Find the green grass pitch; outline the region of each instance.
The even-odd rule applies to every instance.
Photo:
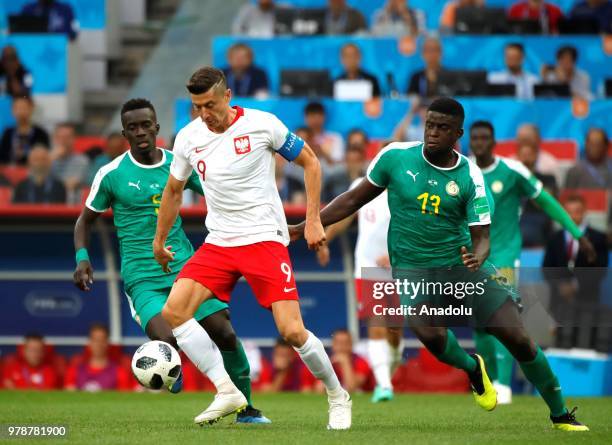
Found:
[[[38,439],[0,440],[4,443],[110,444],[200,445],[215,444],[321,445],[330,443],[357,444],[458,444],[552,443],[556,444],[612,443],[612,398],[569,398],[569,406],[579,405],[579,419],[589,425],[591,431],[587,433],[566,433],[552,430],[545,405],[537,397],[515,396],[513,405],[497,407],[493,412],[485,412],[477,406],[470,395],[399,395],[391,403],[372,405],[367,395],[354,395],[352,430],[343,432],[326,431],[327,403],[323,396],[299,394],[255,395],[255,403],[274,423],[270,425],[236,425],[228,418],[213,426],[200,427],[193,424],[191,419],[209,404],[213,396],[208,393],[169,394],[101,393],[96,394],[59,392],[18,392],[2,391],[0,395],[0,424],[63,424],[69,427],[68,439]]]

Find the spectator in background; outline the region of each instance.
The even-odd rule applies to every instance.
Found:
[[[542,80],[546,83],[563,83],[568,84],[572,95],[588,100],[592,99],[592,95],[590,87],[590,76],[584,71],[577,68],[576,64],[578,57],[578,53],[575,47],[569,45],[560,47],[557,51],[556,56],[557,66],[545,65],[542,68]]]
[[[392,137],[392,141],[419,141],[423,139],[424,135],[424,125],[426,113],[431,101],[423,101],[419,98],[415,97],[411,104],[408,112],[402,120],[397,125],[394,130]]]
[[[601,284],[606,275],[606,269],[608,265],[608,253],[606,235],[588,226],[585,220],[586,212],[586,203],[580,195],[571,195],[566,201],[564,207],[576,225],[578,225],[595,249],[596,257],[594,262],[590,262],[576,240],[565,230],[557,231],[547,244],[543,262],[543,274],[552,287],[551,308],[556,320],[560,325],[557,330],[557,347],[568,348],[574,347],[587,348],[598,347],[591,330],[603,327],[609,329],[607,323],[597,324],[597,313],[602,309],[599,305],[601,292]],[[603,352],[608,352],[609,345],[604,345]],[[588,331],[585,336],[579,332],[584,329]]]
[[[535,20],[539,21],[544,34],[554,34],[558,33],[559,20],[563,18],[563,13],[559,7],[543,0],[522,0],[511,6],[508,12],[508,18],[514,20]]]
[[[612,159],[608,158],[609,141],[606,131],[602,128],[592,128],[588,131],[585,143],[585,159],[580,161],[568,171],[565,184],[566,188],[604,189],[612,191]]]
[[[39,17],[46,18],[48,22],[48,26],[47,31],[51,33],[59,33],[66,34],[70,40],[74,40],[77,36],[79,29],[79,25],[76,19],[71,5],[67,3],[61,2],[54,0],[40,0],[23,5],[22,15],[29,15]]]
[[[324,106],[318,102],[312,102],[306,105],[304,112],[305,126],[311,131],[313,144],[311,146],[320,159],[322,163],[329,165],[342,161],[344,157],[344,142],[341,136],[337,133],[325,130],[325,125],[326,115]]]
[[[249,2],[241,7],[232,24],[232,34],[251,37],[268,38],[273,37],[275,32],[275,13],[276,7],[273,0],[257,0],[257,3]]]
[[[13,203],[46,204],[62,204],[66,203],[66,192],[63,183],[51,174],[51,167],[52,163],[50,153],[46,147],[38,145],[31,150],[28,157],[28,177],[17,185],[14,192],[13,199]]]
[[[31,74],[20,61],[16,48],[11,45],[6,45],[2,50],[0,57],[0,94],[6,94],[14,97],[30,95],[33,83],[33,78]]]
[[[371,84],[372,90],[372,97],[379,97],[381,94],[379,83],[376,77],[361,69],[361,53],[359,47],[353,43],[346,43],[341,50],[341,63],[344,68],[344,72],[334,81],[357,80],[366,80]]]
[[[556,184],[562,184],[561,178],[559,164],[556,158],[551,154],[540,149],[541,137],[539,129],[535,124],[527,123],[518,127],[516,138],[518,147],[527,146],[531,148],[535,154],[535,164],[532,170],[539,174],[554,176]],[[527,162],[531,163],[531,156],[528,156],[529,161]],[[526,163],[521,160],[521,162]]]
[[[326,11],[325,26],[326,34],[333,35],[353,34],[362,31],[366,31],[367,29],[366,21],[363,15],[357,9],[347,6],[346,0],[328,0],[328,7]]]
[[[332,349],[330,358],[334,369],[343,387],[349,392],[357,392],[372,391],[375,385],[374,381],[374,377],[368,362],[353,351],[353,341],[350,333],[344,329],[337,329],[332,336]],[[324,389],[322,384],[313,378],[310,373],[305,373],[304,382],[305,388],[312,388],[318,392],[322,393]]]
[[[34,111],[34,101],[28,96],[14,98],[12,105],[12,113],[17,125],[10,127],[4,131],[0,144],[0,164],[10,164],[25,165],[30,151],[33,146],[39,144],[49,147],[49,137],[46,131],[33,123],[32,118]]]
[[[532,200],[528,200],[525,204],[520,220],[521,233],[524,247],[539,247],[545,245],[552,231],[552,221],[548,215]],[[540,173],[536,168],[537,162],[540,156],[539,149],[539,145],[531,144],[523,144],[518,146],[517,156],[518,160],[526,166],[542,183],[545,190],[553,196],[557,198],[558,192],[557,183],[553,175]]]
[[[24,339],[22,355],[17,357],[14,361],[9,362],[3,371],[3,383],[5,388],[10,389],[21,389],[50,390],[55,389],[58,377],[54,368],[50,365],[44,363],[45,355],[45,346],[43,337],[38,334],[27,334]]]
[[[569,14],[570,19],[579,20],[591,20],[598,24],[600,33],[612,34],[612,0],[582,0],[584,1],[579,1],[574,5]]]
[[[419,18],[415,9],[409,8],[409,0],[387,0],[385,6],[374,13],[373,24],[371,28],[371,34],[377,36],[391,36],[395,37],[412,36],[418,36],[420,27],[424,25],[424,18],[421,13]]]
[[[241,43],[236,43],[229,48],[227,55],[228,66],[223,71],[226,77],[228,88],[231,89],[234,96],[245,97],[254,96],[262,98],[268,96],[268,80],[265,72],[253,64],[253,54],[252,50],[247,44]]]
[[[78,204],[80,201],[79,193],[82,186],[87,184],[89,169],[89,162],[86,156],[74,153],[74,146],[76,135],[75,126],[71,123],[65,122],[56,126],[53,138],[53,148],[51,152],[51,157],[53,161],[51,170],[54,175],[63,182],[66,189],[68,204]]]
[[[100,154],[94,158],[89,171],[87,183],[91,185],[96,174],[99,169],[113,160],[125,152],[127,148],[125,140],[121,133],[113,132],[106,138],[106,148],[103,153]]]
[[[260,386],[261,390],[265,392],[301,391],[302,387],[302,383],[303,365],[296,352],[285,340],[279,337],[274,347],[272,354],[272,364],[264,371],[265,375],[262,374]]]
[[[446,3],[444,8],[440,17],[440,31],[444,33],[450,33],[454,32],[456,21],[456,15],[457,9],[467,7],[485,7],[485,0],[453,0]]]
[[[442,53],[442,48],[441,43],[437,38],[429,37],[424,41],[422,49],[422,58],[424,62],[424,69],[418,71],[412,75],[409,82],[408,91],[408,95],[416,95],[421,98],[429,98],[439,95],[438,86],[438,78],[443,69],[441,65]]]
[[[505,48],[505,60],[506,70],[502,71],[488,73],[487,81],[492,84],[514,84],[516,88],[516,97],[520,99],[530,100],[534,98],[534,86],[538,81],[537,76],[524,70],[524,46],[520,43],[509,43]]]
[[[117,363],[110,358],[109,353],[109,332],[107,327],[103,324],[95,323],[90,327],[88,345],[88,354],[83,354],[83,360],[73,363],[68,369],[66,377],[65,388],[69,390],[77,390],[95,392],[103,390],[131,389],[130,377],[128,373]]]
[[[369,141],[367,134],[362,130],[358,129],[354,129],[347,135],[347,149],[346,147],[344,162],[331,166],[325,175],[322,197],[324,201],[329,202],[342,193],[349,189],[354,180],[364,176],[366,164],[366,152]]]

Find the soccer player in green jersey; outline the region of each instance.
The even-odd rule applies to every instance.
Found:
[[[518,277],[515,268],[519,266],[519,261],[522,243],[519,221],[522,201],[526,198],[533,199],[550,218],[558,222],[576,239],[587,256],[593,258],[595,252],[590,242],[583,234],[557,200],[544,189],[541,182],[522,164],[516,160],[496,156],[492,153],[495,146],[494,128],[489,121],[475,121],[470,128],[470,148],[489,188],[494,201],[496,210],[492,217],[490,229],[490,253],[488,260],[498,268],[501,274],[516,286]],[[498,402],[511,403],[511,382],[513,362],[511,354],[499,341],[482,330],[478,329],[474,333],[477,351],[484,359],[487,371],[498,391]]]
[[[346,218],[387,189],[391,218],[388,233],[388,249],[394,278],[411,278],[411,284],[416,284],[414,277],[426,287],[401,295],[403,305],[408,306],[407,319],[416,336],[441,361],[466,372],[470,380],[475,400],[487,411],[496,407],[496,392],[489,379],[482,358],[476,354],[470,355],[461,347],[450,329],[433,321],[432,309],[447,296],[423,291],[442,281],[453,285],[450,297],[470,304],[472,311],[471,321],[499,339],[518,361],[528,380],[536,387],[548,406],[553,427],[565,431],[587,431],[587,427],[576,420],[574,412],[566,409],[559,382],[542,351],[530,338],[523,325],[514,297],[514,290],[498,277],[493,266],[486,261],[490,248],[489,236],[490,212],[482,173],[474,163],[453,149],[463,133],[464,110],[460,103],[451,98],[441,97],[432,102],[426,114],[424,142],[393,143],[384,148],[370,164],[366,178],[357,186],[339,196],[321,211],[321,223],[326,226]],[[289,228],[293,240],[303,235],[304,222]],[[469,283],[472,290],[468,296],[463,292]],[[474,292],[476,283],[485,292]]]
[[[175,255],[170,264],[171,271],[165,273],[154,258],[152,248],[162,193],[166,184],[173,156],[172,152],[156,147],[156,138],[159,131],[155,110],[152,104],[146,99],[131,99],[124,104],[121,111],[123,134],[131,147],[128,151],[100,169],[96,175],[88,198],[74,229],[74,236],[77,266],[74,275],[74,284],[82,290],[88,291],[93,281],[93,271],[87,251],[91,226],[104,211],[111,207],[118,235],[121,259],[121,270],[126,295],[134,318],[150,339],[168,342],[178,349],[177,343],[168,324],[160,314],[178,273],[194,252],[193,246],[182,229],[180,216],[175,222],[167,239]],[[248,402],[247,409],[238,414],[237,423],[271,423],[263,414],[252,406],[251,399],[250,367],[241,343],[237,338],[229,318],[228,304],[213,298],[203,303],[196,312],[195,318],[209,334],[219,349],[227,372],[236,386],[244,395]],[[187,183],[188,188],[202,195],[203,190],[198,176],[194,171]],[[171,393],[181,391],[182,377],[170,389]]]

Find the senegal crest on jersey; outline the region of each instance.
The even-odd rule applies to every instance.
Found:
[[[459,187],[455,181],[449,181],[446,185],[445,191],[451,196],[457,196],[459,193]]]

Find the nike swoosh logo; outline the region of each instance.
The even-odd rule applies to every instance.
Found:
[[[199,153],[205,150],[208,147],[196,147],[195,150],[196,153]]]
[[[285,294],[286,293],[296,290],[296,288],[289,288],[289,289],[285,287],[284,290]]]

